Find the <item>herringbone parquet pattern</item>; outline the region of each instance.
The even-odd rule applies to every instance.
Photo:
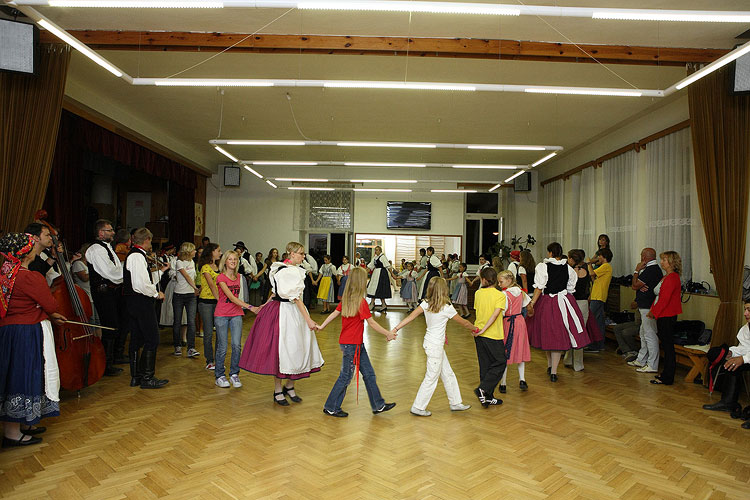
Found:
[[[517,370],[512,366],[503,406],[483,410],[471,393],[477,382],[477,367],[472,338],[464,330],[449,329],[448,356],[457,375],[465,402],[473,405],[468,412],[450,413],[442,385],[438,387],[430,407],[433,417],[419,419],[408,412],[424,373],[423,319],[404,329],[398,341],[388,344],[380,334],[372,334],[367,344],[385,399],[399,404],[392,412],[372,416],[362,382],[358,406],[352,384],[343,408],[351,413],[347,420],[323,416],[321,407],[340,369],[336,322],[318,337],[326,362],[321,373],[296,384],[304,402],[284,409],[272,403],[272,379],[242,373],[243,388],[219,389],[201,359],[173,358],[170,347],[171,333],[164,332],[156,373],[172,381],[164,390],[148,391],[128,387],[129,377],[105,378],[80,396],[65,394],[61,417],[43,422],[48,428],[41,446],[0,451],[0,496],[4,498],[110,499],[187,498],[235,499],[240,498],[452,499],[544,498],[619,499],[750,498],[750,456],[747,445],[750,434],[725,413],[706,412],[699,407],[708,400],[705,388],[695,385],[651,386],[648,375],[636,373],[611,352],[587,356],[585,373],[561,368],[558,384],[548,382],[543,354],[535,351],[526,371],[530,391],[519,393]],[[404,316],[400,311],[375,316],[384,325],[394,325]]]

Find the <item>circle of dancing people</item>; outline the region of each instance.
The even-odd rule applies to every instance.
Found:
[[[153,258],[152,233],[146,228],[116,234],[110,221],[98,220],[95,226],[95,240],[73,256],[69,264],[74,281],[92,298],[95,309],[94,325],[101,325],[102,375],[118,376],[122,371],[117,364],[130,364],[130,386],[156,390],[169,384],[155,375],[160,323],[172,322],[174,356],[198,357],[195,338],[202,335],[206,369],[214,372],[215,386],[241,388],[240,370],[273,377],[272,403],[282,406],[303,402],[295,383],[321,370],[324,362],[315,334],[341,316],[339,343],[343,358],[339,375],[322,407],[325,416],[348,417],[342,405],[350,382],[361,373],[372,412],[377,415],[396,407],[382,396],[363,338],[365,325],[393,342],[404,327],[424,314],[426,372],[409,411],[416,416],[431,416],[428,406],[440,379],[444,384],[450,411],[468,411],[444,348],[448,321],[455,321],[473,336],[478,362],[478,381],[473,392],[484,409],[504,403],[497,395],[507,393],[508,365],[517,365],[519,391],[529,390],[524,368],[531,359],[530,346],[545,351],[549,382],[558,382],[558,362],[582,371],[584,347],[595,352],[603,347],[603,308],[612,275],[612,254],[606,234],[599,238],[600,248],[588,262],[582,249],[573,249],[565,255],[559,242],[549,243],[545,260],[536,265],[529,250],[511,252],[509,269],[483,255],[473,278],[456,254],[438,258],[433,247],[420,250],[420,261],[405,262],[396,270],[378,245],[368,264],[359,253],[336,268],[327,254],[320,267],[299,242],[289,242],[280,256],[278,249],[252,255],[241,240],[227,253],[205,237],[200,248],[186,241],[177,248],[164,247],[161,258]],[[0,308],[0,417],[4,423],[3,448],[40,443],[46,427],[38,425],[42,418],[59,415],[60,378],[56,361],[53,327],[73,322],[61,314],[48,285],[61,274],[49,228],[34,222],[22,233],[6,233],[0,240],[2,262]],[[669,386],[674,382],[675,356],[671,333],[681,309],[680,292],[681,259],[675,251],[662,252],[658,264],[654,249],[645,248],[632,278],[641,317],[642,349],[627,363],[642,373],[657,373],[660,342],[665,352],[662,370],[650,383]],[[727,349],[721,360],[728,376],[722,401],[703,408],[736,412],[739,389],[738,375],[750,365],[750,335],[745,324],[738,334],[739,346]],[[390,331],[373,318],[378,298],[381,313],[386,313],[395,280],[401,280],[400,292],[409,314]],[[328,318],[318,325],[309,314],[313,286]],[[257,315],[245,343],[241,346],[242,322],[246,310]],[[469,322],[469,287],[479,282],[474,298],[475,321]],[[229,376],[224,361],[231,341]],[[750,302],[745,303],[745,318],[750,325]]]

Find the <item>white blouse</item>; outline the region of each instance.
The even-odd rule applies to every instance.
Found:
[[[302,268],[292,265],[276,262],[271,265],[270,275],[273,279],[271,281],[273,291],[278,297],[288,300],[301,299],[305,287],[304,282],[306,273]]]
[[[373,258],[370,262],[367,267],[373,270],[376,268],[375,263],[376,260],[380,260],[381,264],[387,269],[391,269],[391,266],[385,254],[381,253],[378,257],[373,257]]]
[[[566,259],[559,260],[552,258],[545,258],[542,262],[537,265],[535,269],[534,288],[542,290],[545,288],[548,280],[547,267],[546,263],[551,263],[554,265],[563,265],[567,266],[568,275],[568,279],[566,287],[568,293],[574,293],[578,277],[574,269],[568,265]]]

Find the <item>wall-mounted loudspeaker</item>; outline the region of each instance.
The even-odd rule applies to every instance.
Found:
[[[241,172],[240,167],[236,166],[224,166],[224,186],[235,187],[240,186],[240,182]]]
[[[514,179],[514,192],[527,192],[532,190],[531,181],[531,172],[525,172],[519,176]]]

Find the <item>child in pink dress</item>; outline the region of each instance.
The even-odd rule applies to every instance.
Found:
[[[498,283],[506,295],[507,306],[504,312],[504,329],[506,333],[505,344],[507,363],[500,385],[500,393],[506,393],[506,380],[508,365],[517,363],[520,381],[519,386],[521,391],[526,391],[528,386],[525,380],[525,362],[530,361],[530,352],[528,336],[525,319],[522,314],[522,309],[527,306],[531,301],[530,297],[519,287],[512,272],[506,270],[498,273]]]

